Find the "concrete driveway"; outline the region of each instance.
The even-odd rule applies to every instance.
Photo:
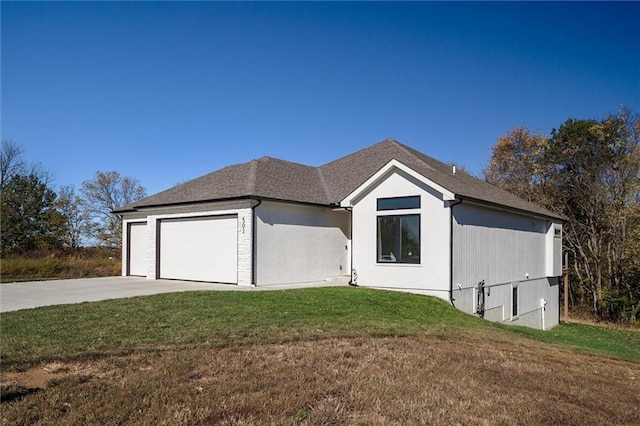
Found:
[[[238,290],[237,286],[233,285],[178,281],[170,280],[150,280],[140,277],[105,277],[95,278],[10,283],[0,284],[0,312],[5,312],[51,305],[76,303],[175,292],[198,290]]]
[[[151,280],[141,277],[120,277],[111,277],[11,283],[0,284],[0,312],[6,312],[51,305],[68,304],[167,293],[199,290],[232,291],[250,291],[286,289],[332,286],[345,284],[326,282],[320,282],[252,287],[229,284],[223,284],[170,280]]]

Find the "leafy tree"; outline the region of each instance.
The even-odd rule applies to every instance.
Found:
[[[617,319],[624,316],[625,305],[637,305],[640,294],[637,283],[630,280],[630,271],[625,262],[625,247],[631,243],[628,237],[633,222],[633,214],[637,209],[640,157],[637,128],[639,120],[628,111],[624,110],[616,116],[609,116],[602,121],[588,120],[569,120],[552,133],[546,161],[553,167],[554,175],[553,196],[561,203],[562,213],[569,219],[567,223],[566,243],[575,254],[574,272],[578,279],[578,295],[591,301],[591,310],[596,318]]]
[[[587,307],[596,319],[621,320],[637,320],[640,309],[640,267],[636,259],[640,243],[640,213],[639,209],[640,191],[640,119],[627,108],[617,114],[608,116],[601,120],[567,120],[547,138],[524,129],[516,129],[498,140],[484,175],[487,180],[522,197],[541,204],[567,218],[564,235],[565,247],[574,254],[572,272],[577,286],[572,286],[572,295],[577,305]]]
[[[0,202],[0,224],[2,229],[0,250],[3,256],[9,254],[20,254],[40,248],[60,248],[65,226],[64,218],[55,208],[56,194],[34,174],[24,175],[15,174],[8,181],[2,193],[2,198]]]
[[[84,201],[84,205],[91,219],[87,232],[89,236],[104,245],[114,247],[120,247],[122,243],[122,224],[120,219],[112,213],[116,209],[136,201],[146,196],[146,191],[139,180],[121,175],[115,171],[103,172],[98,171],[94,178],[83,183],[80,191]]]
[[[483,173],[485,180],[519,196],[531,202],[540,202],[540,198],[543,194],[543,189],[549,178],[542,156],[548,147],[548,140],[545,135],[537,132],[533,133],[525,127],[516,127],[505,135],[498,138],[497,142],[492,149],[492,158],[488,165],[484,168]]]

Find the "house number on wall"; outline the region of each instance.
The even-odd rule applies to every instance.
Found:
[[[245,232],[246,223],[245,222],[245,218],[242,218],[241,226],[242,234],[246,233]]]

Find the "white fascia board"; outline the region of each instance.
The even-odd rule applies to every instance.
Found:
[[[400,170],[442,194],[443,201],[451,201],[455,200],[455,194],[417,172],[395,159],[390,161],[373,175],[366,181],[343,199],[340,204],[341,207],[353,207],[353,200],[366,191],[380,183],[384,178],[387,175],[395,169]]]

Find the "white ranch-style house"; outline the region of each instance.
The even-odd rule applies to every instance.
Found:
[[[261,286],[343,279],[357,286],[407,291],[440,297],[465,312],[496,321],[547,329],[559,323],[559,283],[562,272],[562,217],[519,198],[389,138],[381,142],[316,168],[267,157],[240,164],[232,165],[141,200],[116,211],[123,219],[123,275]]]

